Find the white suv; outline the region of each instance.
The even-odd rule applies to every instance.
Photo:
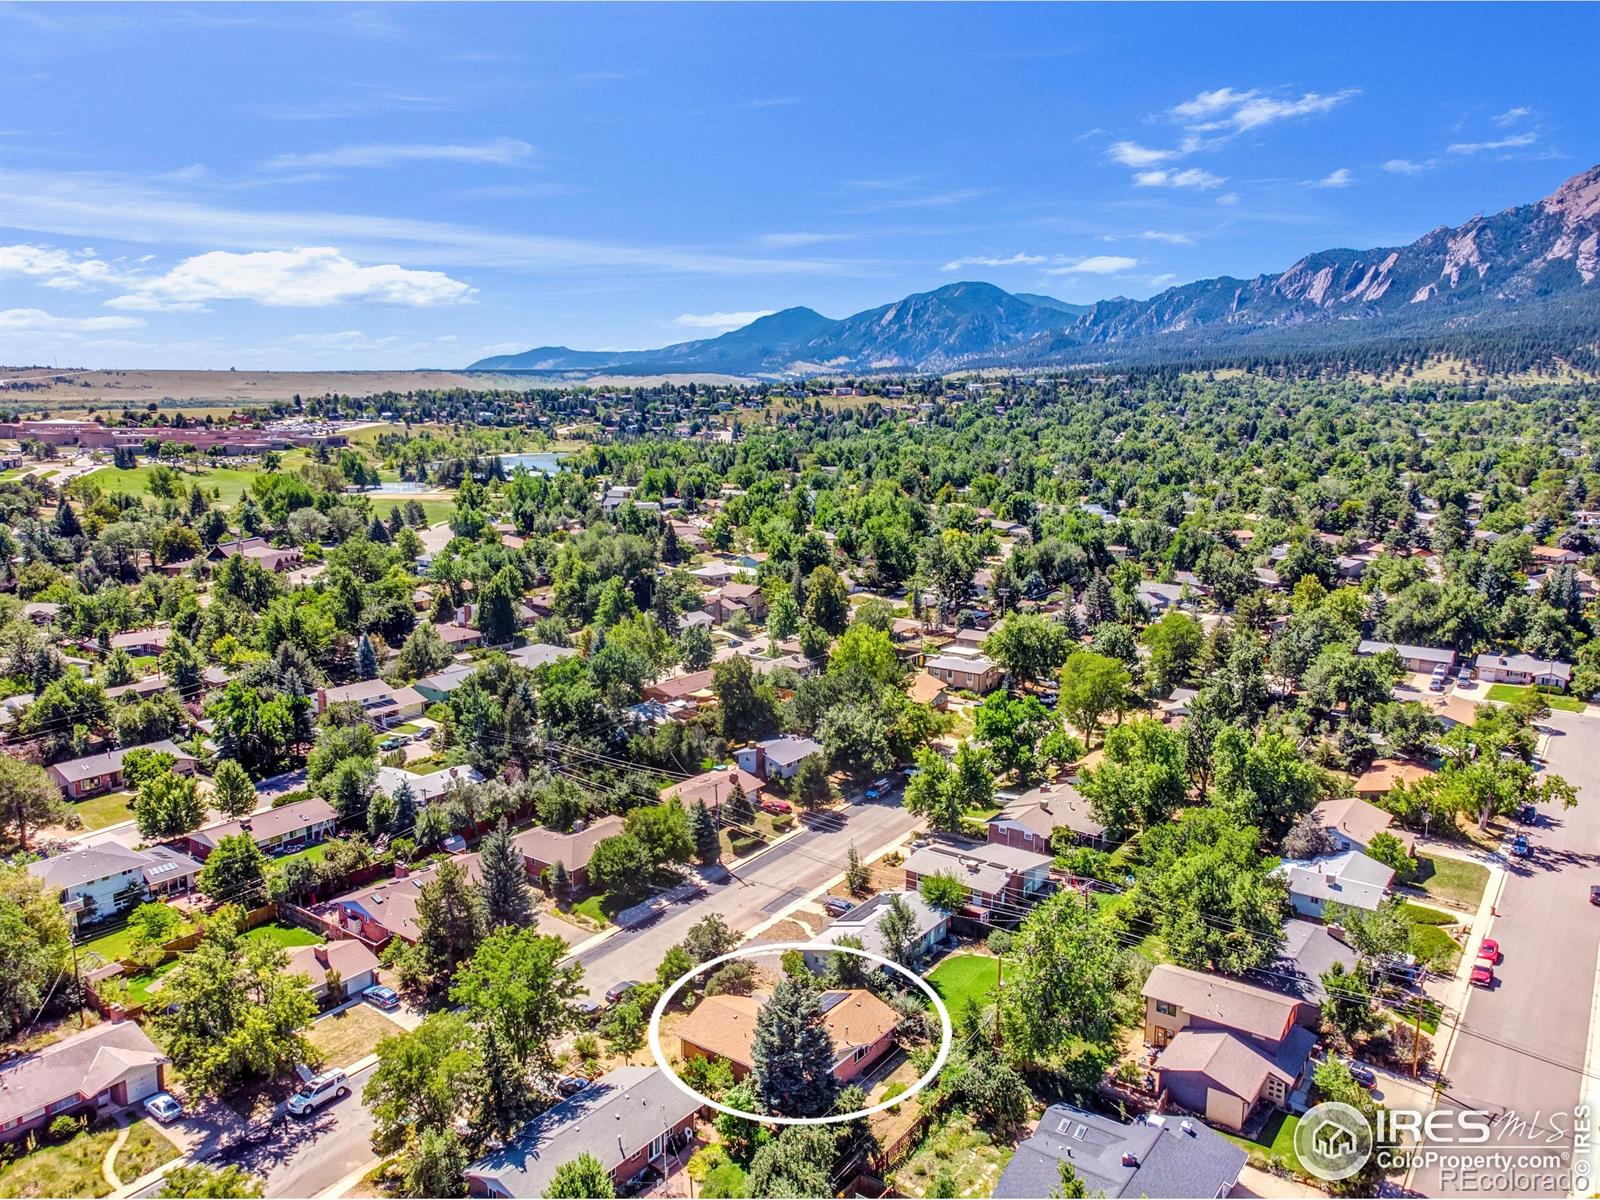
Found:
[[[329,1102],[348,1095],[349,1090],[346,1072],[340,1068],[316,1075],[287,1100],[287,1109],[292,1115],[299,1116],[307,1115]]]

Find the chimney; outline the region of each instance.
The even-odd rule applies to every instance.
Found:
[[[403,863],[396,861],[393,867],[393,878],[398,879],[406,879],[409,875],[409,868]]]
[[[1121,1162],[1124,1167],[1133,1167],[1135,1168],[1139,1166],[1139,1160],[1137,1155],[1131,1152],[1124,1152],[1121,1157]]]

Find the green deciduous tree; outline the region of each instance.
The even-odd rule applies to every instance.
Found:
[[[459,971],[450,990],[451,999],[468,1010],[477,1024],[494,1028],[502,1046],[520,1064],[548,1074],[556,1063],[551,1044],[561,1035],[577,1027],[579,1017],[574,1003],[582,996],[582,966],[576,963],[561,964],[567,949],[562,939],[527,929],[501,929],[486,937],[468,963]]]
[[[612,1178],[605,1166],[591,1154],[584,1152],[576,1158],[559,1165],[542,1195],[548,1200],[605,1200],[616,1195]]]
[[[1018,928],[1008,964],[1001,1019],[1007,1042],[1028,1061],[1043,1062],[1067,1053],[1076,1041],[1098,1042],[1110,1036],[1116,1018],[1122,951],[1112,929],[1087,910],[1073,893],[1059,893],[1029,912]]]
[[[1109,713],[1122,713],[1133,703],[1132,680],[1126,667],[1115,659],[1089,651],[1077,651],[1069,656],[1061,670],[1058,708],[1091,745],[1103,717]]]
[[[256,790],[247,773],[239,764],[231,760],[224,760],[218,763],[212,781],[212,803],[217,810],[230,817],[241,817],[253,812],[257,802]]]

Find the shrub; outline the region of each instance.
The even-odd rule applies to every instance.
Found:
[[[47,1128],[47,1135],[50,1140],[58,1142],[64,1142],[76,1136],[83,1129],[83,1121],[79,1116],[63,1114],[58,1116],[51,1120]]]

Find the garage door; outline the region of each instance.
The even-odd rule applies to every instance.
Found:
[[[127,1103],[135,1104],[160,1091],[158,1069],[153,1066],[132,1071],[127,1078]]]

